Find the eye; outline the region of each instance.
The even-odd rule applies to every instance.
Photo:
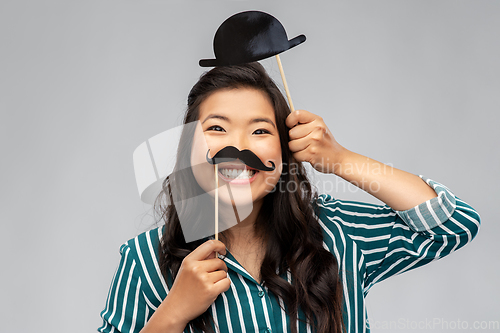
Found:
[[[259,129],[255,131],[254,132],[253,134],[261,135],[262,134],[270,134],[270,132],[268,130],[264,129]]]
[[[207,127],[207,131],[214,131],[225,132],[225,131],[222,127],[217,125],[212,125],[214,126],[210,126],[208,129]]]

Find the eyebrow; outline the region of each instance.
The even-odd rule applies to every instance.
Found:
[[[271,119],[267,118],[254,118],[249,121],[249,124],[257,123],[261,122],[265,122],[270,124],[274,127],[272,128],[276,128],[276,127],[274,123]],[[231,122],[229,118],[221,115],[216,114],[212,114],[208,116],[203,120],[202,124],[206,122],[207,120],[212,119],[218,119],[223,120],[229,122]]]
[[[225,121],[230,122],[229,118],[228,118],[224,116],[215,114],[212,114],[208,116],[203,120],[202,124],[206,122],[207,120],[212,119],[220,119]]]
[[[271,119],[267,118],[255,118],[249,121],[251,122],[248,123],[253,124],[251,123],[265,122],[270,124],[274,127],[272,128],[276,128],[275,124],[274,123]]]

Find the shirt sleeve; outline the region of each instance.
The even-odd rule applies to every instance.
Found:
[[[372,285],[387,278],[421,266],[450,254],[473,240],[479,230],[480,220],[478,213],[469,205],[457,197],[445,186],[424,177],[420,176],[425,182],[435,190],[437,196],[411,209],[404,211],[394,211],[388,205],[382,206],[335,200],[327,195],[322,202],[322,206],[327,209],[327,215],[332,222],[340,224],[342,232],[352,239],[361,253],[359,268],[360,274],[363,278],[363,293],[367,294]]]
[[[145,326],[148,314],[148,309],[141,288],[141,280],[135,258],[132,250],[126,243],[120,247],[121,258],[120,262],[110,287],[105,307],[101,314],[103,321],[102,326],[98,328],[98,332],[114,333],[115,332],[127,333],[138,332]]]

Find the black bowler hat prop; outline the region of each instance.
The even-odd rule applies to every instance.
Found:
[[[213,46],[216,59],[203,59],[198,62],[201,67],[206,67],[236,65],[261,60],[279,54],[300,44],[306,40],[305,36],[301,35],[289,40],[282,24],[273,15],[258,11],[246,11],[234,15],[225,20],[218,29],[214,37]]]
[[[276,57],[288,101],[291,111],[295,111],[279,55],[279,54],[302,43],[306,40],[305,36],[301,35],[289,40],[282,24],[272,15],[259,11],[246,11],[234,15],[225,20],[218,29],[214,37],[213,47],[216,59],[201,59],[198,64],[203,67],[236,65],[265,59],[272,56]]]

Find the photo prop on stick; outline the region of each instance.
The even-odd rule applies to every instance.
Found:
[[[237,203],[236,198],[240,200],[240,205],[244,202],[246,198],[251,200],[251,189],[249,198],[247,193],[242,195],[241,188],[237,187],[239,185],[244,185],[243,189],[250,185],[251,180],[259,171],[271,171],[275,170],[275,166],[274,162],[270,161],[271,167],[266,166],[255,153],[248,149],[240,150],[233,146],[226,146],[220,150],[212,157],[209,156],[211,150],[207,150],[206,157],[206,161],[210,164],[215,166],[214,171],[215,183],[215,239],[218,240],[219,222],[218,214],[219,197],[218,193],[219,185],[219,178],[230,185],[227,189],[232,203]],[[233,188],[239,190],[238,196],[232,193]],[[234,161],[240,161],[236,163],[229,163]],[[218,168],[221,163],[225,164]],[[247,205],[250,206],[250,200]]]
[[[296,46],[304,42],[306,39],[305,35],[301,35],[289,40],[282,24],[273,16],[267,13],[259,11],[245,11],[234,15],[225,20],[220,26],[215,34],[213,44],[215,59],[201,59],[198,64],[202,67],[225,66],[235,65],[252,62],[275,56],[278,64],[291,111],[295,111],[284,73],[279,54]]]
[[[215,34],[213,44],[216,59],[203,59],[198,62],[201,67],[209,67],[235,65],[252,62],[265,59],[281,53],[302,43],[306,40],[306,36],[300,35],[290,40],[289,41],[283,25],[276,18],[269,14],[258,11],[246,11],[234,15],[230,17],[222,23]]]

